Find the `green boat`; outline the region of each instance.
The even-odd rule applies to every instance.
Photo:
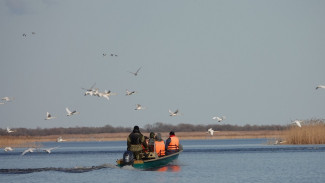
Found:
[[[178,151],[171,154],[160,157],[156,156],[156,153],[149,154],[147,157],[140,160],[133,160],[132,162],[128,163],[124,162],[123,159],[120,159],[115,162],[117,162],[117,166],[121,167],[126,166],[133,166],[134,168],[141,169],[150,169],[155,168],[162,167],[167,165],[178,158],[179,154],[183,151],[182,149]]]

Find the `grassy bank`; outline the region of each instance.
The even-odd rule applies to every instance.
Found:
[[[277,138],[281,136],[283,132],[277,131],[222,131],[220,132],[216,132],[214,136],[209,135],[205,132],[176,132],[176,135],[182,140],[188,140],[211,139],[236,139],[259,138]],[[0,136],[0,147],[3,148],[8,146],[13,147],[32,147],[39,146],[43,142],[55,142],[58,137],[57,135],[45,136],[13,136],[7,135],[9,136]],[[129,133],[124,132],[122,133],[103,133],[99,134],[77,135],[70,135],[72,134],[60,135],[64,140],[69,141],[125,141]],[[164,140],[168,138],[170,132],[162,132],[162,137]],[[149,136],[149,133],[143,133],[144,135]]]
[[[301,125],[303,127],[293,126],[286,131],[284,131],[284,139],[286,144],[325,144],[325,124],[315,121],[310,121],[305,124]]]

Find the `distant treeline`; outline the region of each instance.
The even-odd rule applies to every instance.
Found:
[[[153,124],[148,124],[142,127],[140,125],[140,130],[143,132],[168,132],[172,130],[176,132],[185,132],[206,131],[210,128],[217,131],[247,131],[270,130],[277,130],[281,131],[287,129],[288,129],[288,125],[282,126],[284,125],[250,125],[248,124],[243,126],[224,124],[219,125],[219,124],[204,125],[182,124],[175,125],[160,123],[162,122],[158,122]],[[16,132],[8,134],[14,136],[43,136],[52,135],[75,134],[93,134],[108,133],[131,132],[134,127],[114,127],[110,125],[107,125],[103,127],[83,127],[61,128],[48,128],[44,129],[40,128],[32,129],[22,128],[18,128],[12,129]],[[0,131],[0,136],[8,135],[5,128]]]

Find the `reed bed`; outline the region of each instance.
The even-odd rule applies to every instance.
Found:
[[[286,144],[325,144],[325,126],[324,122],[318,121],[308,121],[300,127],[296,126],[292,126],[283,134],[285,134],[284,138]]]
[[[182,140],[217,139],[236,139],[259,138],[277,138],[281,135],[281,131],[221,131],[217,132],[212,136],[208,134],[204,131],[205,132],[176,132],[176,135]],[[55,142],[59,136],[58,135],[40,136],[12,136],[9,135],[5,136],[0,136],[0,149],[8,146],[13,147],[38,147],[42,146],[42,142]],[[119,133],[112,133],[90,134],[69,134],[59,135],[65,140],[69,142],[74,141],[126,141],[129,132],[123,132]],[[163,139],[166,140],[169,136],[169,132],[162,132],[161,134]],[[146,136],[149,136],[149,133],[142,133]]]

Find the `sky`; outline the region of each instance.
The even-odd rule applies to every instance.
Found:
[[[158,122],[175,125],[183,123],[197,125],[217,124],[212,116],[226,116],[226,120],[221,123],[235,125],[288,125],[294,120],[325,119],[325,89],[315,89],[317,85],[325,84],[325,1],[319,0],[306,1],[300,0],[242,0],[207,0],[203,1],[191,0],[166,1],[148,0],[133,1],[129,0],[32,0],[0,0],[0,97],[14,97],[13,101],[0,105],[0,128],[7,128],[101,127],[106,125],[126,127],[141,126]],[[90,88],[93,84],[100,91],[109,90],[118,94],[108,99],[92,96],[84,96],[85,88]],[[66,116],[65,107],[81,113],[71,116]],[[168,109],[175,111],[177,108],[182,115],[170,117]],[[47,111],[57,118],[44,121]],[[126,89],[137,91],[134,95],[126,96]],[[144,106],[144,110],[134,110],[137,104]],[[134,76],[129,72],[134,72],[141,67],[138,75]]]

